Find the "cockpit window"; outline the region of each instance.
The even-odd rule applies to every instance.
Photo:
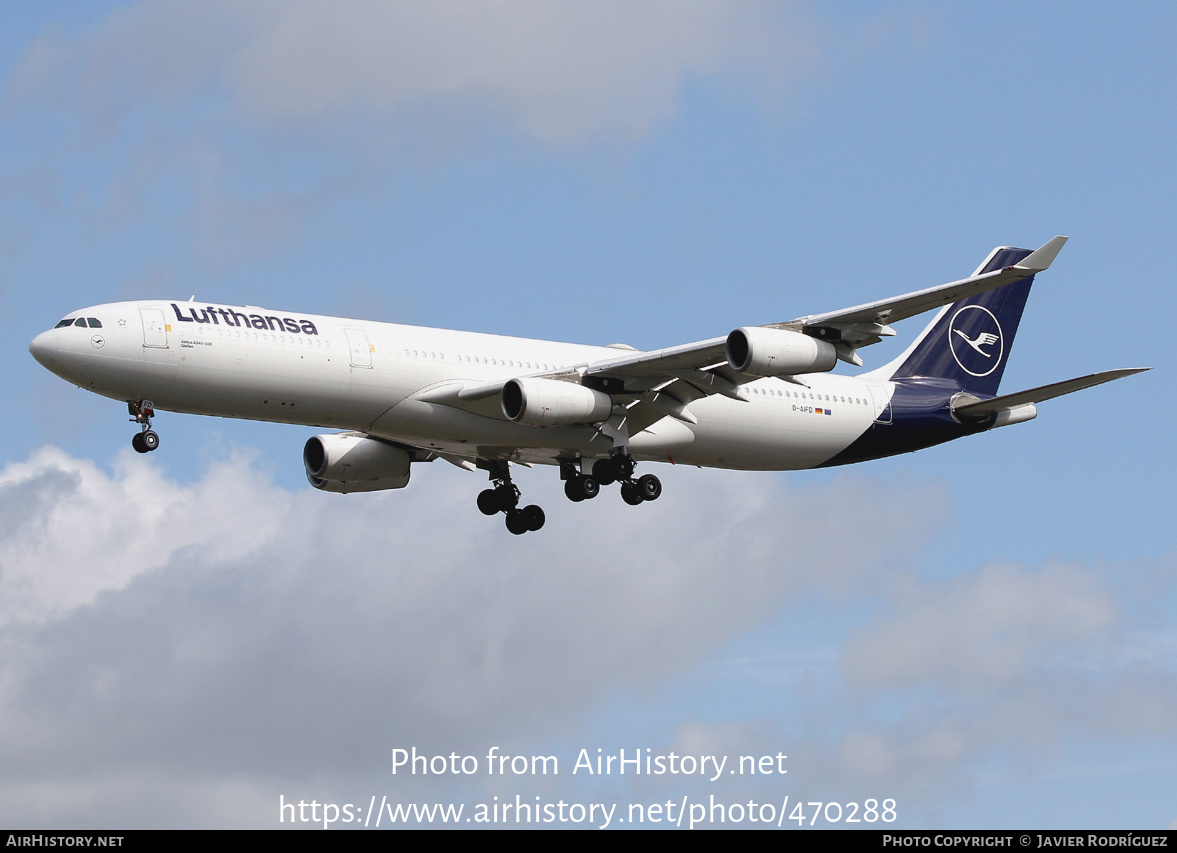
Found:
[[[54,328],[61,328],[72,325],[74,322],[74,318],[67,318],[60,321]]]
[[[87,318],[87,321],[89,328],[103,328],[101,323],[98,319],[90,317],[92,318]]]
[[[86,322],[85,318],[80,317],[75,321],[74,325],[80,327],[86,327]]]

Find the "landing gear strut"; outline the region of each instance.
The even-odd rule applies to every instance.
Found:
[[[151,418],[155,415],[153,402],[149,400],[128,401],[128,409],[131,421],[141,426],[141,431],[132,437],[132,446],[138,453],[146,453],[157,449],[160,441],[158,434],[151,429]]]
[[[494,486],[481,492],[477,499],[477,507],[484,515],[492,515],[502,512],[506,515],[506,527],[512,534],[519,535],[529,531],[536,531],[542,528],[546,519],[543,510],[537,505],[529,505],[520,509],[518,505],[521,498],[520,490],[512,483],[507,462],[495,462],[489,464],[490,478]]]

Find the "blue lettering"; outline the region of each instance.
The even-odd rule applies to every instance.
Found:
[[[177,303],[170,303],[178,322],[214,323],[219,326],[218,313],[227,325],[250,327],[261,330],[283,331],[297,334],[318,335],[318,330],[312,321],[304,319],[281,318],[276,316],[246,315],[231,309],[208,307],[204,309],[189,308],[190,315],[181,310]]]

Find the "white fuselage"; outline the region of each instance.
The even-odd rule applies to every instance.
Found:
[[[421,448],[460,456],[554,464],[564,458],[607,456],[613,442],[592,425],[528,426],[504,418],[497,395],[463,408],[419,399],[447,385],[487,383],[583,366],[618,357],[618,349],[375,322],[187,302],[140,301],[106,304],[72,313],[71,317],[98,320],[100,328],[66,326],[41,333],[29,349],[50,370],[83,388],[123,401],[150,400],[162,410],[355,430]],[[805,375],[804,385],[775,378],[758,379],[742,386],[746,402],[716,395],[693,401],[687,406],[696,424],[668,416],[630,437],[629,450],[638,459],[727,468],[773,470],[808,468],[825,463],[888,414],[891,383],[836,375]]]

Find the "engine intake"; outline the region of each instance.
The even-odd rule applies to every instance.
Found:
[[[309,482],[318,490],[339,493],[362,492],[403,488],[409,483],[411,455],[401,448],[359,433],[341,433],[312,436],[304,445],[303,460]]]

